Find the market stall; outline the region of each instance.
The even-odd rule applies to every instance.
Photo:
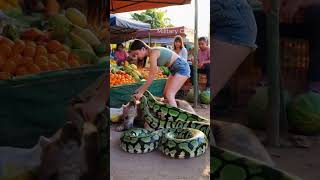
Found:
[[[119,43],[124,42],[131,39],[135,37],[135,32],[138,30],[146,30],[150,29],[151,25],[146,23],[144,23],[137,21],[125,18],[115,14],[111,14],[110,17],[110,42],[113,43]]]
[[[141,86],[148,77],[149,72],[148,68],[138,68],[135,64],[130,64],[126,61],[122,66],[117,65],[116,61],[111,59],[110,62],[110,88],[111,86],[110,93],[110,107],[114,107],[119,108],[123,104],[125,104],[130,101],[131,96],[139,86]],[[156,79],[149,88],[150,92],[157,96],[162,96],[164,86],[165,86],[166,79],[170,72],[166,67],[162,66],[158,71]]]
[[[86,14],[75,8],[70,8],[62,9],[63,5],[55,4],[54,8],[50,3],[37,7],[28,6],[23,3],[21,8],[18,4],[14,7],[1,9],[0,40],[0,77],[1,101],[0,105],[2,109],[0,116],[2,122],[0,131],[1,133],[0,146],[7,146],[31,147],[38,141],[38,137],[42,135],[46,136],[50,136],[65,123],[65,109],[71,98],[78,94],[104,72],[107,61],[106,44],[103,40],[104,36],[100,36],[100,30],[89,25],[91,22],[87,20]]]

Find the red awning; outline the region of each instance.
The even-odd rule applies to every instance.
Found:
[[[133,11],[150,9],[155,8],[159,8],[169,6],[177,5],[190,4],[191,0],[110,0],[110,13],[117,13],[128,12]]]

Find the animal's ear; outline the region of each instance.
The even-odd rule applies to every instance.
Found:
[[[39,143],[40,147],[43,148],[47,146],[47,145],[51,143],[50,139],[47,138],[43,136],[40,136]]]

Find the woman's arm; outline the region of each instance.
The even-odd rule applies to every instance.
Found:
[[[159,56],[160,55],[158,51],[152,51],[150,54],[149,58],[150,64],[149,75],[147,80],[137,91],[138,93],[142,95],[149,87],[152,83],[156,76],[156,74],[158,70],[157,63],[157,59]]]

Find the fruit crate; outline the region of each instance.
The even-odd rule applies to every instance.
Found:
[[[97,66],[90,66],[58,71],[36,74],[17,79],[0,81],[0,107],[2,110],[0,113],[1,124],[0,129],[0,146],[8,146],[28,148],[37,143],[39,136],[44,136],[49,137],[65,124],[65,111],[71,99],[80,93],[91,84],[100,76],[105,72],[105,67]]]
[[[283,87],[288,90],[292,95],[297,94],[302,92],[306,89],[307,85],[307,76],[309,60],[309,52],[308,54],[309,46],[308,41],[303,39],[291,38],[281,38],[280,43],[280,51],[281,75]],[[231,87],[232,105],[235,106],[246,106],[251,96],[255,93],[255,89],[258,83],[262,78],[262,74],[261,67],[257,63],[257,58],[253,52],[240,66],[232,77],[229,82]]]
[[[281,73],[282,81],[284,88],[288,90],[293,94],[297,94],[303,92],[307,87],[307,79],[309,64],[309,44],[307,40],[302,39],[282,38],[280,42],[281,42]]]

